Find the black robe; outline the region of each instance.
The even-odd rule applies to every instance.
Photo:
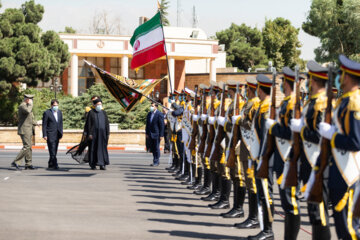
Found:
[[[88,155],[89,165],[92,166],[104,166],[109,164],[109,158],[107,148],[110,133],[109,128],[109,121],[106,112],[102,110],[99,113],[95,110],[91,110],[88,114],[87,119],[84,130],[86,133],[88,140],[90,135],[92,138],[88,145],[89,147]]]

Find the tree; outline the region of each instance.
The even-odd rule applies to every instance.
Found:
[[[169,26],[170,24],[170,23],[167,17],[168,15],[168,11],[167,11],[169,7],[169,1],[165,0],[161,0],[160,4],[159,5],[159,10],[161,14],[163,26]]]
[[[76,32],[76,30],[71,27],[67,26],[66,26],[64,31],[60,32],[61,33],[66,33],[75,34]]]
[[[301,45],[298,38],[299,29],[292,26],[290,21],[286,19],[280,17],[273,20],[266,20],[265,25],[262,31],[265,52],[268,57],[273,63],[274,67],[281,69],[285,66],[292,68],[297,64],[301,62],[299,58],[301,51],[297,49],[302,46]]]
[[[227,66],[232,67],[237,67],[242,70],[246,71],[250,68],[254,69],[256,67],[263,67],[267,65],[267,58],[264,50],[262,47],[263,44],[262,39],[262,34],[258,29],[249,27],[244,24],[238,25],[232,23],[230,28],[216,33],[216,36],[219,41],[219,44],[224,44],[227,55]]]
[[[321,46],[315,49],[316,59],[317,61],[322,62],[337,61],[339,53],[349,56],[355,55],[360,53],[360,1],[356,0],[313,0],[311,7],[306,20],[303,24],[302,27],[305,32],[313,36],[320,38]]]
[[[18,96],[18,89],[16,86],[20,83],[25,83],[29,86],[36,86],[39,81],[47,82],[57,76],[67,67],[70,56],[66,44],[60,40],[59,36],[54,31],[49,31],[41,35],[41,30],[37,24],[41,21],[44,11],[43,5],[35,4],[34,0],[31,0],[22,4],[21,9],[10,8],[5,10],[0,16],[0,113],[1,111],[0,121],[11,122],[14,117],[16,111],[14,99]]]
[[[92,22],[89,28],[91,34],[104,34],[108,35],[117,34],[121,34],[121,29],[120,18],[116,17],[117,18],[111,18],[109,13],[105,10],[104,10],[100,12],[95,12]]]

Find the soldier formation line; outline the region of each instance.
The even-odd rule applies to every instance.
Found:
[[[301,225],[299,198],[301,192],[307,202],[307,212],[312,228],[312,239],[331,239],[328,208],[332,207],[336,233],[336,239],[360,239],[360,186],[359,181],[360,166],[360,63],[339,55],[340,68],[336,69],[330,64],[326,68],[311,60],[307,63],[308,73],[304,76],[300,75],[298,68],[283,67],[280,89],[284,95],[284,99],[276,110],[276,71],[271,79],[262,74],[246,78],[246,84],[230,81],[223,83],[211,82],[210,87],[202,84],[193,91],[187,88],[180,92],[175,91],[170,97],[171,111],[166,115],[171,132],[171,165],[167,170],[197,195],[204,195],[201,200],[214,202],[208,206],[213,209],[230,209],[229,197],[232,187],[234,193],[233,206],[228,212],[221,214],[224,218],[244,217],[244,201],[247,194],[249,213],[245,221],[233,225],[240,229],[259,228],[259,233],[254,236],[248,236],[248,239],[275,239],[272,227],[274,212],[273,187],[275,180],[279,188],[281,206],[285,212],[284,231],[284,239],[296,239]],[[300,87],[301,81],[306,81],[305,87]]]

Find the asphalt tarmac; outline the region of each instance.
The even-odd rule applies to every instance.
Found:
[[[218,216],[225,210],[212,210],[207,207],[208,202],[201,201],[199,196],[194,195],[170,175],[165,169],[168,162],[168,155],[162,155],[160,167],[149,167],[152,160],[152,155],[147,153],[114,151],[110,153],[110,164],[106,171],[96,170],[91,170],[88,165],[79,165],[62,151],[58,153],[60,171],[47,170],[48,152],[41,150],[33,150],[33,165],[39,168],[33,171],[29,170],[16,171],[9,165],[16,156],[17,151],[0,150],[0,239],[23,240],[21,239],[38,240],[67,239],[76,240],[107,239],[105,240],[134,239],[244,239],[249,235],[256,234],[260,229],[248,230],[240,230],[232,227],[234,223],[242,222],[244,218],[230,219],[224,219]],[[275,216],[273,227],[276,239],[283,239],[284,229],[284,214],[281,208],[276,186],[274,186],[275,192]],[[302,223],[298,239],[311,239],[311,229],[305,203],[301,203],[300,207]],[[331,227],[332,238],[336,239],[334,227]],[[245,218],[248,211],[246,199],[245,204]]]

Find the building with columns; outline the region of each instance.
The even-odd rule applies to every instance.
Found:
[[[131,36],[99,35],[67,34],[60,34],[60,38],[68,45],[71,56],[70,66],[65,70],[61,77],[64,93],[79,96],[96,82],[101,82],[101,78],[96,80],[89,67],[83,62],[86,60],[109,72],[134,79],[139,79],[160,78],[167,75],[169,68],[171,83],[164,81],[154,90],[159,92],[161,97],[165,97],[170,90],[170,84],[172,89],[181,90],[186,86],[185,74],[196,73],[209,73],[209,80],[216,81],[216,69],[226,67],[226,53],[223,51],[219,51],[219,45],[217,40],[209,40],[207,36],[203,30],[196,28],[164,27],[164,31],[168,56],[169,66],[167,66],[166,58],[164,57],[156,61],[141,68],[136,72],[130,68],[130,63],[132,56],[132,47],[130,43]]]

